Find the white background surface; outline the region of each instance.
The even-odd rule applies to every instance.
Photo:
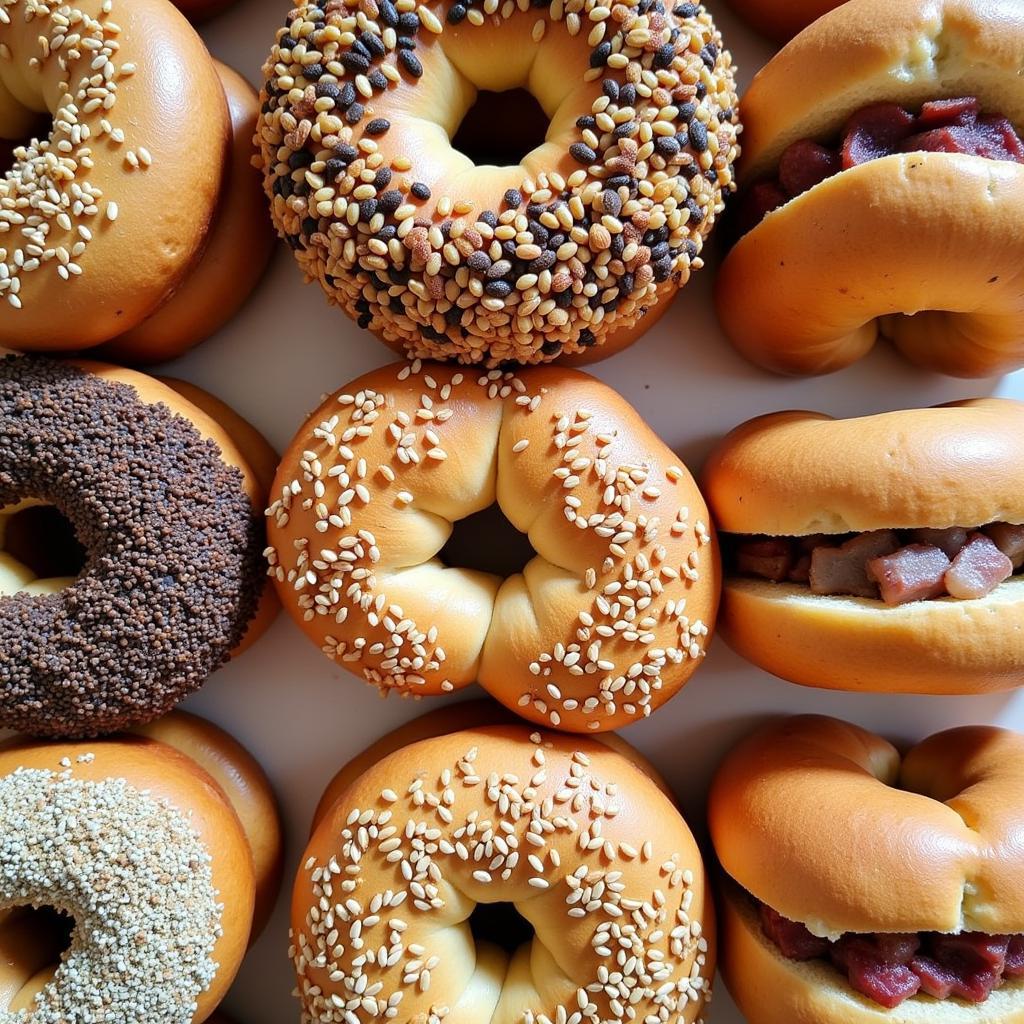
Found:
[[[268,635],[245,655],[216,674],[186,707],[213,719],[236,734],[257,755],[273,779],[283,807],[289,841],[285,885],[271,926],[250,954],[226,1005],[242,1024],[282,1024],[299,1019],[286,947],[290,882],[304,846],[312,811],[326,782],[345,760],[394,726],[439,704],[380,699],[374,689],[332,664],[282,614]],[[767,376],[742,361],[720,336],[709,299],[715,260],[709,251],[709,266],[695,277],[669,313],[633,348],[591,369],[634,404],[695,472],[715,440],[741,421],[764,412],[796,407],[853,415],[989,394],[1024,396],[1024,376],[968,382],[928,375],[905,364],[883,345],[858,365],[830,378],[800,382]],[[900,741],[918,738],[944,727],[969,722],[993,722],[1024,727],[1024,695],[965,698],[858,696],[803,689],[756,671],[718,641],[689,686],[652,718],[626,731],[626,737],[652,758],[673,785],[690,824],[704,840],[704,797],[711,772],[732,743],[766,713],[814,711],[848,718]],[[280,451],[322,395],[394,357],[373,338],[327,304],[316,286],[305,286],[289,253],[282,247],[260,289],[228,329],[167,369],[220,395],[262,430]],[[291,0],[242,0],[202,30],[213,52],[257,82],[261,64]],[[769,53],[718,0],[709,0],[726,40],[739,62],[743,86]],[[711,1024],[740,1024],[740,1017],[720,985],[710,1015]]]

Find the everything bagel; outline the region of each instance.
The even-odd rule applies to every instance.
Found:
[[[724,902],[722,970],[731,993],[751,1024],[892,1024],[1017,1022],[1024,1019],[1024,903],[1019,882],[1023,868],[1019,795],[1024,785],[1024,736],[994,727],[965,727],[938,734],[914,747],[903,759],[891,744],[857,727],[831,719],[806,716],[771,723],[740,744],[724,762],[712,786],[708,809],[716,852],[733,882]]]
[[[701,662],[715,619],[719,581],[718,553],[702,496],[673,454],[616,392],[581,372],[555,368],[461,373],[456,367],[414,362],[375,370],[329,397],[300,430],[281,462],[268,512],[269,568],[285,608],[325,654],[384,690],[424,696],[454,691],[476,681],[521,716],[576,732],[612,729],[648,715],[680,689]],[[439,556],[456,522],[496,503],[514,527],[528,536],[536,556],[522,570],[503,581],[498,575],[444,565]]]
[[[645,774],[598,738],[571,737],[518,724],[464,729],[402,747],[354,778],[322,816],[304,856],[293,891],[293,954],[304,1011],[312,1022],[329,1022],[337,1011],[387,1013],[398,1024],[421,1021],[474,1024],[481,1022],[670,1020],[690,1024],[702,1015],[714,969],[714,921],[697,846],[673,804]],[[512,951],[474,938],[468,920],[478,904],[510,903],[533,926],[534,938]]]
[[[273,219],[309,279],[319,282],[331,300],[402,355],[494,365],[551,361],[561,355],[601,357],[629,344],[659,315],[693,270],[702,266],[701,250],[732,188],[732,164],[737,155],[737,110],[731,58],[705,9],[696,3],[666,4],[661,0],[534,4],[504,0],[417,4],[415,0],[320,3],[304,0],[288,15],[265,66],[264,110],[259,137]],[[549,121],[545,140],[512,166],[477,165],[450,142],[481,90],[500,93],[522,87],[534,94]]]
[[[746,358],[777,373],[809,374],[835,371],[864,356],[883,335],[910,360],[929,369],[966,378],[1000,374],[1024,364],[1024,147],[1016,128],[1024,129],[1024,7],[1012,0],[851,0],[812,24],[764,67],[743,98],[744,136],[742,235],[726,258],[716,284],[717,309],[725,333]]]

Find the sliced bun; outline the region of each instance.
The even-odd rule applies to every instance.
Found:
[[[859,532],[887,528],[978,526],[997,521],[1024,522],[1024,403],[1003,399],[977,399],[939,407],[839,420],[807,411],[782,412],[752,419],[729,433],[710,456],[703,473],[703,489],[718,527],[723,532],[797,536],[818,533]]]
[[[1024,824],[1019,795],[1024,791],[1024,736],[1008,730],[981,726],[947,730],[916,746],[903,761],[890,743],[857,726],[822,716],[802,716],[772,721],[739,744],[721,765],[709,793],[709,818],[712,840],[723,868],[742,888],[787,918],[805,924],[813,933],[834,938],[845,932],[982,931],[993,935],[1024,932],[1024,890],[1019,883],[1024,866],[1024,847],[1019,840]]]
[[[719,902],[721,928],[720,965],[726,985],[748,1024],[1024,1024],[1024,981],[1012,980],[993,992],[983,1004],[975,1005],[956,1000],[937,1001],[927,997],[913,997],[894,1010],[888,1010],[854,991],[842,974],[828,962],[820,960],[800,962],[785,958],[773,943],[763,935],[754,902],[733,884],[724,884]]]

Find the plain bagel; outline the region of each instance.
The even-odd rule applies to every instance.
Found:
[[[751,360],[775,372],[805,374],[835,371],[864,356],[880,334],[892,340],[906,357],[927,368],[963,377],[997,375],[1024,363],[1024,167],[1013,162],[957,153],[907,153],[887,155],[833,175],[770,213],[738,241],[725,260],[715,288],[719,317],[729,339]],[[1024,8],[1013,0],[851,0],[808,27],[759,73],[744,97],[744,160],[740,175],[745,188],[774,173],[787,146],[804,138],[829,145],[853,113],[881,100],[915,110],[930,101],[966,96],[978,98],[983,111],[1005,115],[1014,125],[1024,126]]]
[[[293,889],[293,954],[304,1011],[311,1021],[328,1022],[341,1011],[389,1014],[396,1023],[445,1020],[449,1024],[510,1023],[525,1020],[671,1020],[689,1024],[701,1017],[714,967],[714,920],[698,848],[674,805],[645,774],[597,738],[536,731],[523,724],[466,729],[416,742],[385,757],[352,782],[325,813],[308,846]],[[534,938],[513,950],[473,937],[468,920],[478,904],[510,903],[533,926]],[[382,951],[373,960],[365,949]]]
[[[376,369],[330,396],[299,431],[282,460],[268,512],[269,568],[285,608],[325,654],[382,689],[414,696],[452,692],[478,680],[496,699],[532,720],[577,732],[609,730],[648,715],[680,689],[701,662],[715,618],[719,581],[718,553],[702,496],[673,454],[616,392],[580,371],[542,367],[502,373],[415,362]],[[456,522],[495,504],[537,553],[521,572],[508,578],[444,564],[438,557]]]
[[[855,989],[827,958],[795,959],[785,956],[758,921],[758,903],[833,944],[850,935],[909,936],[917,933],[1017,935],[1024,931],[1024,899],[1018,882],[1024,863],[1018,838],[1021,827],[1019,794],[1024,783],[1024,737],[995,727],[965,727],[940,733],[915,746],[903,758],[891,744],[858,727],[827,718],[804,716],[770,723],[740,744],[726,759],[715,778],[708,800],[714,849],[730,879],[723,898],[722,969],[728,988],[750,1024],[1015,1024],[1024,1019],[1024,980],[1007,978],[980,1003],[915,995],[893,1008],[885,1008]]]
[[[9,741],[0,748],[0,803],[5,853],[0,889],[0,949],[11,951],[0,967],[0,1010],[32,1009],[32,1024],[76,1020],[86,1005],[101,997],[119,1020],[149,1020],[157,1024],[202,1023],[225,996],[250,940],[256,891],[253,844],[266,849],[274,861],[280,856],[280,829],[265,776],[249,755],[224,733],[199,719],[170,717],[164,734],[171,742],[124,736],[76,744]],[[30,904],[53,907],[74,919],[74,938],[63,956],[57,922],[16,909]],[[95,843],[95,830],[102,832],[103,844]]]
[[[386,0],[369,13],[353,4],[336,4],[321,12],[316,0],[304,0],[286,17],[265,66],[264,111],[258,135],[273,219],[309,280],[318,281],[331,300],[402,355],[485,365],[548,362],[562,355],[597,359],[629,344],[656,319],[702,261],[702,248],[732,189],[732,165],[737,155],[737,109],[731,57],[703,5],[626,0],[614,9],[592,0],[571,8],[558,0],[538,6],[486,0],[449,4]],[[544,140],[512,165],[476,164],[450,142],[481,91],[501,93],[521,88],[533,93],[549,122]],[[500,118],[486,127],[491,134],[504,131]]]
[[[168,0],[77,0],[72,4],[18,0],[0,8],[0,135],[17,139],[34,130],[38,110],[53,115],[53,127],[43,138],[16,150],[14,167],[0,182],[0,217],[18,231],[34,228],[24,245],[5,243],[0,256],[0,299],[6,298],[3,341],[7,346],[28,351],[90,348],[125,332],[155,311],[186,276],[201,251],[216,210],[227,157],[230,124],[223,90],[211,57],[195,31]],[[68,42],[74,35],[84,40],[79,50]],[[43,183],[72,182],[61,189]]]
[[[976,529],[995,522],[1024,524],[1024,404],[1008,400],[983,399],[944,406],[842,420],[807,412],[784,412],[756,418],[733,430],[711,454],[701,480],[726,549],[736,536],[794,539],[856,535],[879,531]],[[877,597],[814,594],[806,582],[773,581],[740,573],[728,566],[719,621],[725,640],[747,659],[781,677],[810,686],[877,692],[972,693],[1008,689],[1024,682],[1024,653],[1017,639],[1024,626],[1024,580],[1013,574],[984,597],[968,601],[944,596],[890,607]]]

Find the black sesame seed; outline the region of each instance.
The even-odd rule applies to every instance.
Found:
[[[508,282],[504,280],[489,280],[485,286],[486,293],[494,297],[501,298],[507,297],[512,292],[512,285]]]
[[[628,121],[621,124],[617,125],[613,131],[613,137],[617,139],[621,139],[630,137],[637,133],[638,127],[636,121]]]
[[[427,200],[431,197],[431,192],[428,186],[422,182],[414,182],[410,189],[411,194],[416,198],[420,200]]]
[[[464,20],[468,12],[467,7],[462,4],[454,4],[449,10],[447,16],[447,21],[451,24],[457,24]]]
[[[386,225],[374,236],[385,243],[396,237],[397,233],[397,228],[393,225]],[[378,210],[380,211],[381,204],[379,200],[378,203]]]
[[[700,50],[700,56],[706,67],[710,70],[714,69],[719,53],[717,46],[713,43],[708,43]]]
[[[403,12],[399,18],[398,27],[402,34],[407,34],[414,35],[419,31],[420,25],[420,20],[418,16],[415,12]]]
[[[707,150],[708,146],[708,135],[706,127],[699,121],[695,120],[690,123],[688,134],[691,144],[698,152],[703,152]]]
[[[702,82],[698,82],[695,87],[695,93],[698,99],[701,100],[707,96],[707,86]]]
[[[520,191],[515,189],[509,189],[504,193],[503,200],[506,206],[512,209],[518,209],[523,201],[523,197]]]
[[[492,210],[484,210],[480,215],[479,220],[492,228],[497,227],[499,221],[497,216]]]
[[[664,258],[669,252],[669,247],[667,241],[652,247],[650,256],[651,262],[656,262]]]
[[[348,124],[356,124],[363,116],[365,111],[363,104],[356,102],[349,107],[345,114],[345,119]]]
[[[476,273],[486,273],[489,269],[491,265],[491,261],[488,255],[482,251],[474,251],[467,259],[467,266]]]
[[[361,42],[358,40],[352,44],[351,48],[353,52],[355,52],[369,60],[371,59],[372,55],[369,49]]]
[[[578,118],[575,123],[577,128],[581,130],[595,130],[597,126],[596,119],[593,115],[585,115]]]
[[[544,355],[553,355],[560,351],[562,346],[560,342],[556,340],[550,340],[543,343],[541,350]]]
[[[392,180],[392,173],[390,169],[382,167],[376,172],[373,183],[375,190],[379,193],[385,191]]]
[[[613,258],[621,258],[625,248],[625,239],[622,233],[620,233],[612,236],[610,247],[610,252]]]
[[[506,240],[501,245],[501,251],[508,262],[516,257],[517,243],[513,240]]]
[[[444,318],[447,323],[452,326],[456,326],[461,322],[463,310],[457,306],[453,306],[444,312]]]
[[[597,159],[597,153],[592,148],[581,142],[577,142],[570,145],[569,153],[579,164],[588,165],[595,163]]]
[[[338,85],[332,82],[318,82],[315,89],[316,98],[329,98],[336,102],[340,100],[342,91]]]
[[[635,85],[630,83],[621,87],[619,102],[620,106],[626,106],[631,107],[635,105],[637,95]]]
[[[527,207],[527,213],[529,217],[535,219],[541,215],[544,212],[545,208],[541,203],[531,203]]]
[[[681,149],[677,140],[674,136],[660,136],[655,143],[655,149],[658,154],[667,159],[670,159],[678,154]]]
[[[699,5],[694,3],[682,3],[673,8],[673,13],[676,17],[683,18],[693,18],[697,16],[699,12]]]
[[[336,157],[346,165],[350,163],[356,159],[358,155],[357,149],[349,144],[345,143],[341,143],[333,149]]]
[[[626,272],[620,277],[620,293],[627,296],[631,294],[635,287],[635,278],[632,273]]]
[[[604,212],[613,217],[618,217],[622,207],[622,202],[616,191],[607,188],[602,195],[602,205]]]
[[[376,199],[367,199],[359,202],[359,220],[363,222],[369,222],[377,212],[378,202]]]
[[[345,161],[337,158],[332,158],[326,161],[324,172],[324,177],[328,182],[332,182],[336,181],[337,177],[345,171],[347,165]]]
[[[302,222],[302,233],[307,237],[309,237],[316,233],[319,229],[319,223],[317,219],[309,217],[305,217]]]
[[[635,181],[627,175],[617,175],[606,179],[606,183],[609,188],[616,189],[623,187],[632,188],[636,185]]]
[[[360,35],[359,40],[364,47],[375,57],[382,57],[387,53],[386,48],[380,37],[371,32],[364,32]]]
[[[619,84],[613,79],[604,79],[602,82],[602,91],[612,102],[616,102],[619,97]]]
[[[346,82],[342,88],[340,101],[340,105],[346,109],[350,107],[356,101],[357,95],[354,84],[350,82]]]
[[[417,46],[415,39],[411,36],[399,35],[396,39],[396,45],[399,50],[415,50]]]
[[[296,170],[308,167],[313,163],[314,155],[307,150],[303,149],[290,153],[287,161],[289,166],[292,170]]]
[[[394,28],[398,25],[399,18],[397,10],[392,0],[378,0],[378,9],[380,18],[386,26]]]
[[[652,63],[653,69],[666,69],[670,67],[676,55],[675,46],[671,43],[666,43],[655,52]]]
[[[290,50],[298,45],[298,41],[288,33],[280,38],[279,45],[281,48]]]
[[[375,91],[383,91],[387,89],[389,83],[387,78],[380,69],[375,69],[367,76],[370,84]]]
[[[554,297],[554,301],[559,308],[567,308],[572,305],[573,297],[573,293],[571,289],[558,293]]]
[[[368,329],[372,321],[372,315],[368,313],[364,313],[357,318],[357,325],[362,329]]]
[[[673,262],[671,256],[666,256],[655,263],[651,264],[656,280],[660,282],[666,280],[671,275]]]
[[[704,211],[697,201],[693,197],[689,197],[686,201],[686,207],[690,215],[690,223],[699,224],[704,218]]]
[[[555,251],[551,249],[545,249],[540,256],[533,260],[528,265],[528,272],[538,274],[554,265],[557,260],[557,256]]]
[[[592,331],[588,328],[583,328],[580,332],[578,339],[579,344],[585,347],[593,346],[596,342],[596,338]]]
[[[419,78],[423,75],[423,68],[422,64],[412,51],[408,49],[398,49],[398,58],[399,62],[412,77]]]
[[[350,50],[341,54],[339,59],[342,65],[349,71],[355,73],[365,73],[369,68],[369,62],[368,58],[354,51]]]
[[[592,50],[590,55],[589,62],[591,68],[599,68],[605,66],[612,51],[610,42],[605,40]]]

